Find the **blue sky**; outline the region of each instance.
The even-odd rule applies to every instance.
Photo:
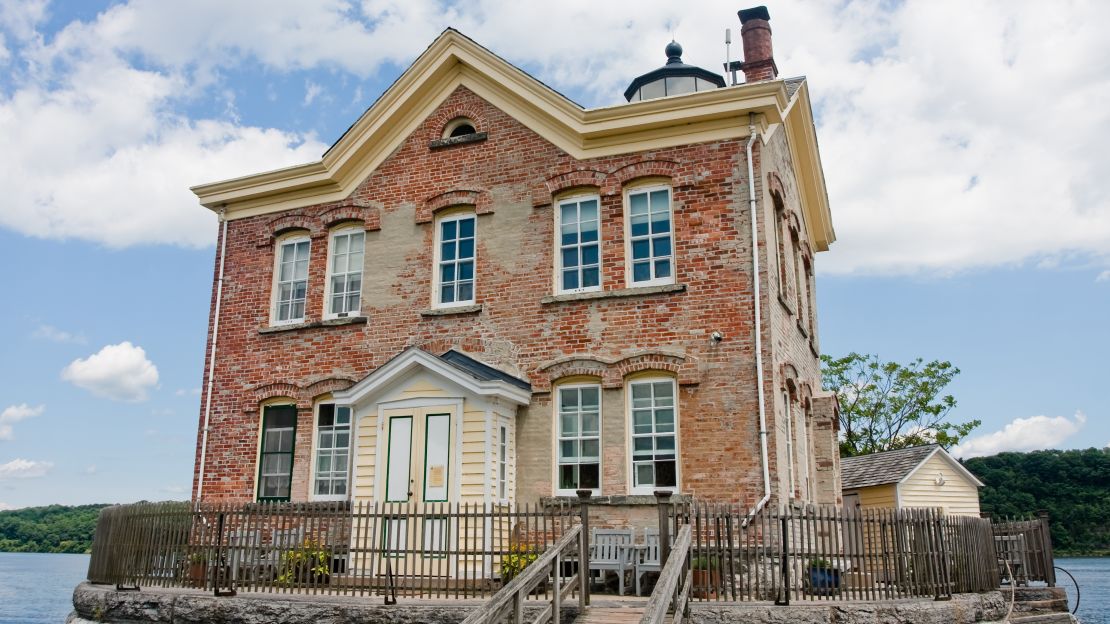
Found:
[[[568,2],[540,14],[523,3],[407,1],[227,2],[0,2],[0,259],[15,268],[0,322],[0,507],[188,497],[198,415],[217,222],[186,189],[194,184],[316,159],[445,26],[454,26],[587,107],[614,104],[631,78],[663,63],[662,47],[673,33],[686,49],[685,61],[716,69],[724,59],[723,28],[739,31],[733,2],[700,2],[695,10],[669,2],[606,3]],[[1110,47],[1095,27],[1110,18],[1102,3],[1061,3],[1053,15],[1024,2],[965,3],[770,3],[777,64],[785,75],[805,74],[810,78],[838,242],[816,262],[822,350],[835,356],[854,350],[903,361],[916,357],[949,359],[964,371],[950,388],[960,402],[954,418],[984,420],[964,451],[975,455],[1007,449],[1101,447],[1110,442],[1104,354],[1110,351],[1110,188],[1106,181],[1110,119]]]

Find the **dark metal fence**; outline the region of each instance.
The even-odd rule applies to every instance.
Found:
[[[1055,586],[1054,558],[1047,514],[1042,513],[1035,518],[1016,519],[1012,518],[996,519],[992,524],[993,539],[998,558],[1000,570],[1006,582],[1024,585],[1032,581],[1045,583],[1049,586]]]
[[[122,586],[191,587],[208,589],[220,593],[238,590],[255,592],[401,596],[452,598],[491,596],[580,520],[577,505],[514,506],[436,503],[424,504],[338,503],[259,503],[240,504],[144,503],[105,508],[99,516],[88,574],[88,581]]]
[[[981,518],[942,515],[937,509],[879,509],[858,511],[815,506],[766,508],[751,518],[743,508],[730,505],[694,503],[673,507],[675,526],[690,524],[693,535],[690,556],[694,601],[775,601],[778,605],[800,600],[814,601],[835,600],[873,601],[915,597],[946,599],[954,593],[989,591],[1000,586],[990,522]]]

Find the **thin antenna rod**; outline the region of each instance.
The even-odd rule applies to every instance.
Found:
[[[727,73],[730,73],[731,77],[731,85],[736,85],[736,76],[735,71],[731,71],[731,58],[730,54],[731,36],[731,29],[727,27],[725,33],[726,55],[726,61],[725,68]]]

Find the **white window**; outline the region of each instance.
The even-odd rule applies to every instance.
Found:
[[[632,493],[649,493],[659,489],[676,489],[678,484],[676,387],[673,379],[654,379],[633,382],[629,384],[632,460]]]
[[[557,495],[573,495],[577,489],[588,489],[600,494],[600,385],[575,385],[558,387],[557,397]]]
[[[508,499],[508,428],[504,425],[499,425],[498,452],[498,498],[504,501]]]
[[[282,240],[278,249],[275,282],[275,299],[274,322],[280,324],[300,322],[304,320],[308,273],[310,242],[307,237],[296,237]]]
[[[331,403],[318,405],[316,436],[316,454],[314,468],[313,499],[318,500],[346,500],[348,493],[349,460],[351,439],[351,408],[346,406],[337,406]]]
[[[794,465],[796,460],[794,448],[793,423],[793,418],[790,392],[783,390],[783,396],[786,424],[786,466],[788,482],[788,497],[794,500],[796,482]]]
[[[642,189],[636,189],[628,191],[628,221],[627,228],[628,282],[634,286],[644,286],[674,283],[674,276],[671,192],[670,187],[653,187]]]
[[[346,229],[334,232],[331,237],[330,254],[328,269],[329,273],[326,317],[333,318],[359,315],[365,239],[365,232],[361,230]]]
[[[436,284],[435,303],[441,307],[447,307],[472,304],[475,299],[475,234],[476,218],[473,213],[463,213],[447,216],[439,220],[437,226],[436,270],[435,274]]]
[[[600,290],[599,217],[599,198],[596,196],[572,198],[559,202],[557,213],[557,228],[559,239],[557,254],[558,268],[558,291],[562,293]]]

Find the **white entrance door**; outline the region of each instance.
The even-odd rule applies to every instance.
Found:
[[[391,560],[393,573],[399,575],[438,575],[437,567],[432,560],[446,556],[449,534],[449,523],[446,514],[453,477],[451,473],[453,410],[440,408],[429,408],[385,411],[386,458],[383,499],[395,515],[386,519],[383,528],[382,542],[387,552],[383,560]]]

